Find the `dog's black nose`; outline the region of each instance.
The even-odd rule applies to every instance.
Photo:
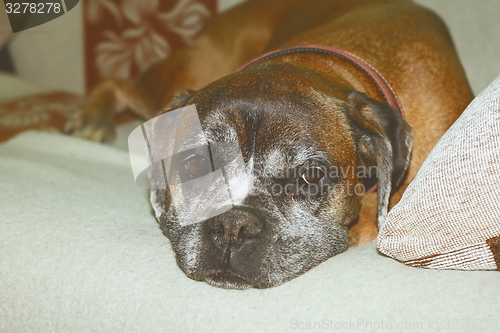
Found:
[[[222,245],[237,244],[243,243],[247,239],[255,237],[260,234],[263,228],[263,224],[257,216],[248,210],[239,209],[235,208],[225,212],[212,219],[210,225],[214,233],[214,240]]]

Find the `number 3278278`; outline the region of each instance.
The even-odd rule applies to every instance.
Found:
[[[61,13],[61,3],[52,3],[48,2],[46,3],[5,3],[6,12],[9,14],[20,14],[29,13],[34,14],[39,13],[37,14],[52,13]]]

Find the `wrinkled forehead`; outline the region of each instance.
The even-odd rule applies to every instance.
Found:
[[[349,147],[353,146],[351,128],[344,112],[345,102],[326,93],[323,80],[310,73],[304,73],[301,69],[274,64],[258,70],[234,74],[215,82],[198,92],[190,102],[195,103],[200,115],[201,124],[208,140],[212,142],[229,142],[238,143],[244,158],[248,160],[252,156],[271,156],[279,157],[278,151],[287,158],[296,158],[298,164],[301,160],[328,156],[340,162],[344,159],[354,160]]]
[[[254,101],[241,101],[237,103],[221,103],[218,108],[212,111],[202,121],[202,126],[207,140],[213,144],[222,142],[232,143],[224,147],[228,153],[235,153],[239,149],[245,161],[251,160],[255,167],[262,167],[264,172],[278,172],[287,169],[299,167],[309,162],[321,164],[341,163],[351,154],[349,144],[352,140],[345,117],[338,116],[336,110],[323,110],[319,104],[297,103],[280,100]],[[339,151],[339,146],[346,146]]]

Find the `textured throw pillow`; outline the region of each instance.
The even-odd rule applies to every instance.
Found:
[[[480,93],[438,143],[428,156],[414,180],[407,189],[401,201],[390,212],[377,240],[380,252],[412,266],[442,269],[485,270],[500,269],[500,76],[481,93]]]

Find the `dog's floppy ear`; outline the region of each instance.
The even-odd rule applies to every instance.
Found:
[[[387,214],[390,194],[400,183],[404,176],[408,166],[411,152],[411,128],[405,121],[400,113],[383,103],[374,100],[362,93],[353,90],[348,97],[349,106],[348,113],[355,132],[360,161],[364,166],[377,165],[378,201],[378,214],[377,218],[379,227],[384,223]]]

